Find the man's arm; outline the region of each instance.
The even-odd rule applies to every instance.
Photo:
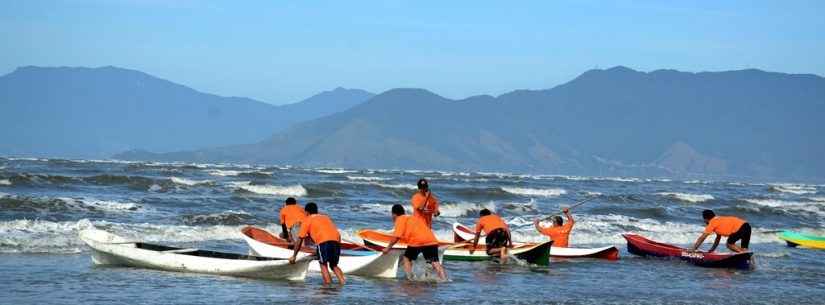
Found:
[[[566,217],[568,222],[571,226],[576,223],[572,216],[569,212],[569,208],[565,208],[564,210],[563,208],[563,213],[564,213]]]
[[[712,246],[708,251],[709,252],[714,252],[717,247],[718,246],[721,239],[721,235],[717,234],[714,242]]]
[[[297,255],[301,248],[303,244],[304,238],[299,238],[296,244],[294,249],[293,254],[289,259],[289,263],[292,264],[294,264],[296,260]]]
[[[292,242],[292,238],[290,233],[285,224],[285,223],[282,222],[281,225],[282,231],[282,235],[284,235],[286,237],[287,241],[291,243]]]
[[[473,245],[471,249],[469,251],[470,254],[473,254],[476,248],[480,238],[481,230],[478,230],[475,234],[474,238],[473,239]]]
[[[702,233],[696,241],[693,246],[691,250],[695,250],[694,251],[698,249],[707,237],[710,234],[706,233]]]
[[[384,253],[388,253],[392,248],[400,239],[397,237],[393,237],[393,238],[390,242],[382,251]]]

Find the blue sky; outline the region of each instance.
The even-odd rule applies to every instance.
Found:
[[[645,71],[666,68],[688,71],[713,71],[754,68],[772,71],[825,75],[825,1],[408,1],[194,1],[122,0],[30,1],[0,2],[0,75],[20,66],[117,66],[139,70],[210,93],[249,97],[276,104],[289,103],[338,86],[370,90],[377,93],[396,87],[423,87],[452,99],[481,94],[501,94],[516,89],[545,89],[561,84],[589,69],[622,65]]]

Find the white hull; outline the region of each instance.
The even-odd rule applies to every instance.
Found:
[[[399,259],[403,251],[397,250],[393,250],[388,253],[374,252],[373,254],[361,256],[340,256],[338,266],[345,274],[349,274],[363,276],[385,278],[394,278],[397,276],[398,264]],[[250,248],[252,254],[260,256],[279,258],[288,258],[292,256],[293,250],[264,243],[249,237],[243,234],[244,239]],[[309,265],[309,271],[316,272],[320,272],[320,263],[314,262]],[[305,258],[310,257],[310,254],[305,252],[298,252],[298,258]]]
[[[93,250],[92,259],[95,264],[127,266],[181,272],[186,272],[267,279],[282,279],[294,281],[303,281],[306,274],[311,259],[298,260],[295,264],[290,264],[285,260],[276,260],[234,259],[193,255],[184,253],[193,253],[198,249],[187,249],[160,251],[139,248],[137,242],[130,242],[116,235],[97,229],[87,229],[80,232],[80,238]]]

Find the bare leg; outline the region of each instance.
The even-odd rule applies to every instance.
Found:
[[[331,277],[329,273],[328,267],[326,263],[322,264],[318,263],[320,264],[320,269],[322,277],[324,284],[328,285],[331,284]]]
[[[741,253],[747,251],[747,249],[746,248],[742,248],[738,246],[735,244],[726,244],[728,248],[732,251],[737,253]]]
[[[336,265],[333,269],[333,271],[337,278],[340,285],[344,285],[346,282],[344,275],[341,269],[337,266]]]
[[[432,262],[431,264],[436,271],[439,277],[442,281],[446,281],[446,274],[442,266],[439,262]]]
[[[501,264],[506,264],[508,259],[507,251],[507,247],[501,247],[500,254],[500,258]]]
[[[406,276],[408,279],[412,279],[413,278],[412,267],[412,262],[405,256],[403,257],[402,258],[402,265],[405,272]]]

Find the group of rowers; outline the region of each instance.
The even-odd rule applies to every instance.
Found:
[[[394,227],[392,234],[393,238],[383,250],[386,254],[398,241],[407,245],[402,258],[402,265],[407,277],[412,278],[412,262],[422,255],[427,263],[431,265],[441,280],[446,280],[446,273],[439,260],[438,249],[439,241],[432,229],[433,217],[440,216],[439,201],[430,190],[427,179],[419,179],[417,183],[418,191],[413,194],[411,199],[412,215],[407,215],[404,207],[398,203],[392,206],[391,211]],[[288,262],[294,263],[301,247],[312,242],[316,247],[316,255],[321,266],[322,279],[325,284],[329,284],[333,281],[330,274],[332,270],[341,286],[346,282],[345,277],[338,265],[341,249],[341,236],[335,224],[328,215],[318,213],[318,206],[311,201],[302,209],[294,198],[289,197],[280,211],[281,236],[294,246],[294,251]],[[731,216],[716,216],[712,210],[704,210],[702,216],[707,226],[690,250],[697,251],[706,238],[712,233],[716,233],[716,238],[709,252],[713,252],[717,247],[722,236],[727,236],[726,246],[733,252],[747,252],[752,228],[742,219]],[[508,258],[508,249],[513,247],[510,228],[502,218],[487,209],[481,209],[475,229],[475,233],[469,253],[473,253],[478,245],[481,234],[485,234],[486,250],[488,255],[498,258],[501,263],[506,263]],[[539,218],[534,220],[534,225],[537,231],[553,240],[553,247],[568,247],[570,234],[575,221],[566,207],[563,212],[567,219],[566,223],[560,216],[551,217],[552,227],[541,227]],[[741,239],[741,247],[734,244]]]

